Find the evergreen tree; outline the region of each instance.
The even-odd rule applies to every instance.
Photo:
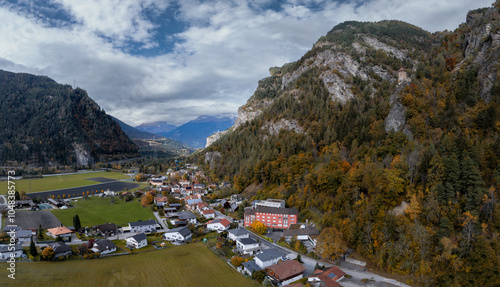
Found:
[[[76,214],[73,218],[73,225],[76,231],[79,231],[81,229],[81,225],[80,220],[78,214]]]
[[[478,168],[472,159],[467,155],[466,155],[462,161],[461,175],[460,179],[461,193],[465,195],[467,199],[465,210],[471,211],[477,209],[481,205],[481,201],[486,191],[480,172]]]
[[[33,240],[31,240],[30,247],[30,254],[34,257],[35,257],[39,254],[38,253],[35,243],[34,244]]]

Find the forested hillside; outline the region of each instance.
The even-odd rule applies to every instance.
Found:
[[[13,73],[0,70],[0,124],[2,128],[0,132],[0,165],[14,165],[30,163],[40,166],[55,165],[87,165],[96,162],[138,156],[138,149],[123,132],[118,124],[109,116],[81,89],[59,84],[47,77],[37,76],[20,73]]]
[[[414,26],[399,21],[384,21],[376,23],[346,22],[335,27],[297,62],[270,69],[271,76],[260,81],[256,92],[240,110],[234,131],[227,133],[203,152],[198,159],[213,179],[228,177],[233,180],[236,192],[243,192],[250,185],[262,186],[255,198],[286,198],[287,206],[299,208],[301,219],[307,218],[341,236],[343,245],[353,248],[373,264],[394,273],[414,275],[412,284],[450,286],[500,286],[500,207],[498,203],[500,182],[500,63],[500,1],[491,7],[468,12],[466,22],[454,31],[431,34]],[[320,253],[324,257],[334,259],[342,251]],[[407,78],[398,79],[400,67],[405,69]],[[323,236],[322,241],[336,238]]]

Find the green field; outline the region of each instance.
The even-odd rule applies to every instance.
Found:
[[[70,203],[76,207],[64,210],[49,210],[66,226],[73,226],[73,217],[78,213],[82,227],[83,226],[90,226],[107,223],[114,223],[119,226],[127,225],[130,222],[142,220],[156,219],[150,208],[143,208],[136,198],[132,201],[126,202],[122,199],[118,198],[114,198],[114,203],[111,203],[112,199],[110,198],[102,198],[92,196],[86,199],[79,199]]]
[[[186,245],[174,247],[156,251],[98,259],[86,260],[75,260],[59,262],[48,262],[18,263],[16,267],[16,280],[10,280],[7,276],[7,271],[4,267],[0,273],[0,286],[103,286],[109,287],[128,286],[185,286],[189,287],[196,286],[260,286],[255,282],[246,278],[231,267],[216,255],[202,243],[194,243]],[[16,283],[11,285],[7,283]]]
[[[24,191],[27,193],[61,189],[84,186],[95,184],[98,184],[99,182],[88,180],[90,178],[94,178],[101,177],[113,179],[125,179],[130,178],[125,174],[117,172],[104,172],[96,172],[76,174],[65,175],[47,176],[43,178],[31,179],[31,189],[30,186],[30,180],[26,179],[18,180],[15,181],[16,189],[18,192]]]

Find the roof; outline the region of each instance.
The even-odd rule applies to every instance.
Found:
[[[287,261],[280,262],[276,264],[269,266],[266,269],[266,273],[271,276],[281,281],[283,281],[287,279],[298,275],[299,274],[303,273],[306,269],[303,265],[296,260],[285,260]],[[272,272],[269,271],[272,270]]]
[[[285,237],[289,236],[306,235],[319,235],[320,233],[318,229],[310,227],[305,227],[307,228],[299,229],[288,229],[283,231],[283,236]]]
[[[257,258],[261,261],[263,262],[268,261],[274,259],[283,257],[284,255],[282,252],[277,250],[273,248],[269,248],[271,249],[266,249],[264,250],[260,253],[255,255],[255,258]]]
[[[71,247],[67,245],[63,242],[56,242],[50,245],[49,245],[53,250],[56,254],[64,253],[70,251],[72,251]]]
[[[174,228],[169,230],[164,234],[169,233],[178,233],[184,237],[188,236],[192,233],[191,232],[187,227],[176,227],[178,228]]]
[[[72,233],[72,231],[66,227],[64,226],[60,226],[62,227],[58,227],[49,229],[46,230],[48,231],[55,236],[62,235],[70,233]]]
[[[245,214],[254,214],[257,212],[264,213],[283,214],[298,215],[298,210],[295,208],[278,208],[261,206],[258,206],[254,209],[250,208],[245,209],[244,215]]]
[[[215,224],[219,223],[225,227],[228,227],[231,223],[230,221],[224,218],[222,219],[217,219],[209,221],[208,224]]]
[[[144,240],[147,240],[147,238],[146,234],[142,233],[140,233],[133,236],[128,238],[133,238],[136,242],[140,242]]]
[[[160,197],[156,197],[153,199],[157,202],[168,202],[168,197],[164,196]]]
[[[179,207],[182,205],[179,203],[172,203],[170,204],[169,205],[169,206],[174,207]]]
[[[202,210],[202,213],[205,214],[210,214],[215,213],[215,210],[211,209],[207,209],[209,210]]]
[[[197,204],[197,208],[200,209],[204,207],[208,207],[207,203],[203,202],[201,202]]]
[[[254,239],[252,238],[240,238],[242,239],[237,239],[237,241],[238,241],[244,245],[253,244],[259,243]]]
[[[193,213],[186,211],[182,211],[184,212],[179,212],[178,216],[180,220],[185,219],[196,219],[196,215],[193,214]]]
[[[101,239],[97,241],[96,241],[94,245],[95,248],[102,252],[103,251],[110,250],[117,247],[111,240],[105,239]]]
[[[244,262],[241,264],[245,267],[244,268],[251,272],[262,270],[255,262],[256,261],[250,260],[252,261]]]
[[[326,287],[338,287],[341,285],[340,284],[336,282],[346,275],[346,273],[336,266],[332,266],[321,270],[318,269],[314,271],[313,275],[308,276],[311,277],[318,277],[321,281],[325,283]]]
[[[117,228],[117,226],[113,223],[104,223],[106,224],[98,225],[97,228],[102,232],[116,232]]]
[[[16,232],[16,236],[17,238],[26,237],[31,237],[32,235],[32,231],[30,230],[19,230],[17,231]]]
[[[14,246],[14,250],[9,250],[9,245],[0,245],[0,253],[4,253],[8,252],[9,253],[13,251],[16,251],[23,250],[22,244],[18,243],[20,244],[15,244]],[[11,246],[10,248],[12,248]]]
[[[156,221],[154,220],[149,220],[147,221],[141,221],[135,222],[131,222],[128,224],[132,227],[144,226],[149,225],[156,225]]]
[[[240,236],[245,235],[249,233],[246,229],[239,227],[237,228],[228,230],[228,233],[230,233],[234,235],[235,236]]]

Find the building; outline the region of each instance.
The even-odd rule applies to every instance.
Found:
[[[247,238],[249,238],[249,233],[246,229],[239,227],[237,228],[228,230],[228,239],[235,241],[238,239]]]
[[[32,237],[32,231],[30,230],[17,230],[16,233],[15,237],[18,241],[20,243],[26,242],[30,242]]]
[[[196,216],[191,212],[188,211],[178,212],[178,217],[179,221],[184,221],[187,223],[191,223],[196,225],[198,222]]]
[[[192,235],[191,231],[186,227],[177,227],[179,228],[174,228],[169,230],[163,234],[163,238],[168,241],[183,242],[189,241],[191,239]]]
[[[139,232],[150,233],[156,231],[156,227],[157,223],[156,220],[149,220],[147,221],[143,221],[133,222],[129,223],[130,232],[134,232],[139,233]]]
[[[216,213],[214,209],[209,209],[207,210],[202,210],[201,213],[205,218],[212,218],[212,219],[216,217]]]
[[[287,260],[267,267],[265,270],[266,273],[271,280],[272,283],[279,286],[283,286],[303,278],[303,274],[306,269],[303,265],[296,260]]]
[[[214,230],[218,232],[219,233],[228,230],[230,226],[231,222],[228,220],[224,218],[222,219],[215,219],[208,222],[206,228],[210,230]]]
[[[117,226],[113,223],[104,223],[106,224],[98,225],[96,228],[100,233],[105,235],[108,236],[112,236],[116,234],[117,230]]]
[[[322,270],[318,269],[314,271],[312,275],[308,276],[308,283],[312,286],[325,286],[338,287],[342,286],[338,282],[342,280],[345,277],[346,273],[336,266],[332,266]]]
[[[0,245],[0,259],[19,258],[23,255],[23,249],[22,244],[16,244],[14,245]]]
[[[253,254],[259,250],[260,250],[260,243],[255,240],[256,239],[250,238],[242,238],[236,240],[236,246],[237,250],[243,254]]]
[[[281,260],[282,261],[288,260],[284,253],[273,248],[269,248],[271,249],[266,249],[255,255],[254,259],[256,264],[262,269],[266,267],[277,263]]]
[[[243,262],[239,269],[240,272],[249,276],[251,276],[253,273],[254,272],[262,270],[255,262],[256,261],[250,260],[252,261],[244,262]]]
[[[398,70],[398,83],[403,83],[408,81],[409,79],[407,78],[407,74],[406,70],[402,67]]]
[[[314,227],[310,226],[306,224],[292,224],[288,229],[284,230],[283,235],[286,241],[289,242],[294,238],[301,241],[307,241],[311,243],[313,247],[314,246],[316,245],[316,239],[319,235],[320,234],[319,230]]]
[[[157,206],[161,206],[162,207],[167,205],[168,203],[168,197],[164,196],[159,196],[154,198],[154,202]]]
[[[127,245],[137,249],[144,247],[148,245],[147,238],[147,236],[143,233],[139,233],[135,235],[130,237],[129,237],[126,239]]]
[[[252,206],[255,208],[259,206],[264,207],[283,208],[285,208],[285,200],[277,199],[268,199],[266,200],[257,200],[252,202]]]
[[[60,242],[56,242],[49,245],[53,250],[54,252],[54,257],[57,258],[72,255],[72,251],[71,247],[62,242],[58,241]]]
[[[48,229],[47,230],[52,237],[55,238],[60,237],[66,240],[68,240],[71,238],[71,234],[74,232],[70,230],[70,229],[64,226],[60,226],[62,227],[59,227]]]
[[[111,240],[105,239],[100,239],[96,241],[95,242],[92,249],[91,250],[102,255],[114,252],[116,251],[117,247]]]
[[[267,228],[276,229],[287,229],[291,225],[297,223],[298,216],[298,212],[296,208],[278,208],[257,206],[256,208],[246,208],[244,212],[244,226],[249,227],[256,220],[257,220],[265,224]]]

